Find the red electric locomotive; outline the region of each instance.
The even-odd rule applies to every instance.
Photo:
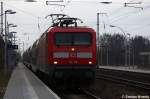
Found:
[[[78,26],[77,21],[82,21],[77,18],[71,18],[63,14],[54,14],[50,15],[52,18],[57,17],[52,21],[53,25],[38,39],[28,51],[31,51],[29,52],[25,52],[23,56],[24,56],[24,63],[29,64],[33,70],[33,71],[37,72],[41,72],[47,75],[50,82],[52,82],[56,84],[61,83],[73,84],[82,85],[87,85],[94,81],[95,76],[96,60],[96,32],[91,28]]]

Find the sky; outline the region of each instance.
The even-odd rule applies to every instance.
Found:
[[[31,46],[35,40],[39,38],[42,33],[51,25],[51,20],[50,18],[46,19],[45,16],[50,15],[48,14],[61,13],[66,14],[72,17],[76,17],[82,19],[84,23],[83,25],[91,27],[95,29],[96,32],[97,17],[97,13],[107,13],[105,14],[100,14],[99,19],[100,17],[100,34],[107,33],[108,33],[112,34],[117,32],[120,33],[130,33],[131,36],[140,35],[147,37],[150,37],[150,0],[61,0],[64,2],[50,2],[50,4],[65,5],[65,7],[63,6],[46,5],[46,0],[35,0],[38,2],[26,2],[22,0],[3,0],[4,6],[4,10],[6,10],[10,9],[17,12],[13,15],[7,14],[7,19],[8,23],[12,23],[17,25],[17,27],[10,27],[10,31],[15,31],[17,32],[16,37],[17,35],[17,43],[21,42],[20,43],[20,47],[21,47],[23,51],[23,41],[24,43],[24,50]],[[132,7],[124,7],[124,3],[141,3],[139,4],[129,4],[127,5]],[[111,2],[113,2],[109,4],[103,4],[104,1]],[[113,25],[117,27],[110,27],[110,25]],[[62,1],[60,0],[51,0],[54,1]],[[121,30],[118,28],[120,26]],[[104,30],[104,26],[105,24],[105,28]]]

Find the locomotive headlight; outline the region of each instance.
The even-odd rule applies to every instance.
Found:
[[[56,64],[59,62],[55,61],[52,63]]]
[[[90,62],[89,60],[89,64],[92,64],[91,60]]]
[[[71,51],[75,51],[75,48],[71,48]]]

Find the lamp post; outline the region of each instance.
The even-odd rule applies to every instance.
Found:
[[[129,43],[128,48],[129,46],[128,50],[129,58],[129,67],[130,65],[131,61],[130,63],[131,55],[131,48],[130,44],[131,46],[130,41],[130,33],[127,33],[127,34],[129,37]]]
[[[3,2],[1,2],[1,35],[3,35]]]
[[[101,25],[99,24],[100,22],[99,22],[99,18],[101,14],[103,16],[103,15],[107,15],[107,13],[97,13],[97,35],[98,37],[97,37],[97,45],[98,46],[97,48],[99,52],[97,56],[98,67],[100,64],[103,65],[103,62],[102,61],[104,61],[102,60],[103,56],[102,56],[102,48],[100,44],[100,33],[99,33],[99,26]],[[103,22],[104,25],[104,30],[105,30],[105,23]],[[100,50],[101,50],[101,51]],[[101,52],[101,53],[100,53]]]
[[[107,15],[107,13],[97,13],[97,50],[98,50],[98,55],[97,55],[97,63],[99,63],[97,64],[98,66],[101,64],[102,65],[103,63],[102,63],[102,47],[100,43],[100,33],[99,33],[99,26],[101,25],[99,24],[100,22],[99,22],[99,17],[101,15],[103,16],[103,15]],[[104,2],[102,1],[102,2],[98,2],[102,4],[111,4],[112,2],[110,2],[109,1],[107,2],[107,1],[105,1]],[[104,25],[104,30],[105,30],[105,23],[103,22]],[[101,51],[100,51],[101,50]],[[100,53],[101,52],[101,53]]]
[[[5,51],[4,56],[5,54],[4,59],[4,70],[6,74],[7,72],[7,14],[15,14],[17,12],[10,10],[6,10],[4,14],[5,16],[5,35],[4,33],[5,39]]]
[[[124,41],[125,47],[125,66],[127,66],[127,48],[126,41]],[[124,35],[126,38],[126,34],[122,28],[118,26],[112,25],[109,26],[111,27],[115,27],[119,29]]]
[[[126,35],[126,34],[122,28],[118,26],[112,25],[110,25],[110,27],[114,27],[118,28],[121,32],[123,32],[124,35]]]
[[[98,49],[97,60],[98,66],[100,65],[100,61],[99,63],[100,59],[100,43],[99,30],[99,13],[97,13],[97,37],[98,35],[97,40],[97,51]],[[98,68],[99,67],[97,67],[97,68]]]

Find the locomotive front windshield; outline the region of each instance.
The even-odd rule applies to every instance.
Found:
[[[55,34],[55,42],[57,46],[61,46],[62,45],[66,46],[70,46],[85,45],[91,45],[92,41],[92,37],[91,33],[59,33],[61,32]]]

